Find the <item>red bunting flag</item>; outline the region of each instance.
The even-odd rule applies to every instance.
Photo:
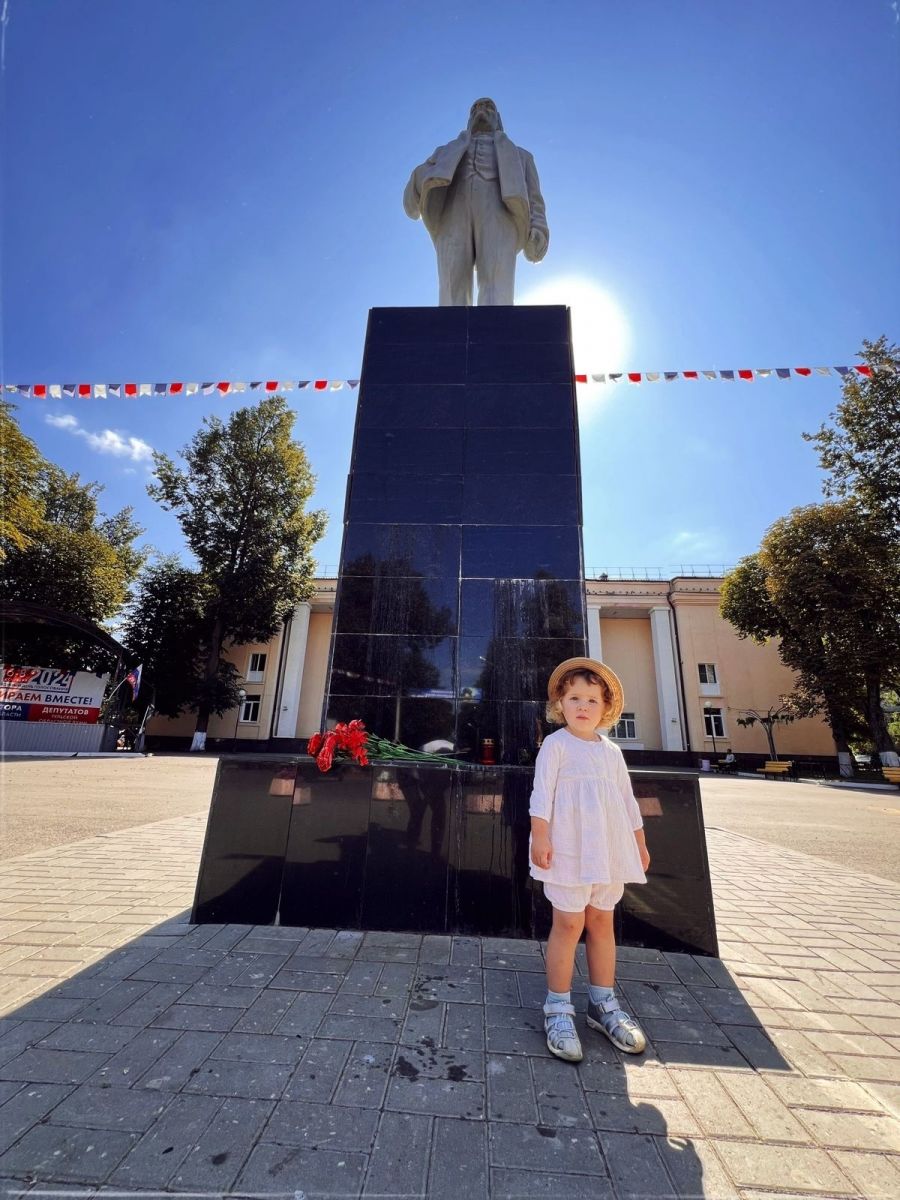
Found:
[[[275,380],[270,380],[265,383],[265,390],[268,391],[273,392],[278,390],[278,382]]]
[[[627,376],[629,381],[636,384],[641,382],[642,373],[638,372],[629,372]]]
[[[588,378],[586,374],[575,374],[575,383],[587,383],[587,378]]]
[[[90,397],[92,390],[91,384],[82,383],[78,385],[78,395],[84,397]]]
[[[698,371],[692,370],[690,371],[683,371],[682,373],[685,379],[696,380],[700,377]]]
[[[795,367],[794,369],[796,374],[802,376],[806,377],[811,376],[812,372],[810,367]]]
[[[44,384],[35,384],[33,387],[33,396],[40,398],[45,398],[47,394],[47,386]]]
[[[169,386],[169,393],[174,395],[175,394],[180,394],[183,390],[183,382],[172,382]]]
[[[314,381],[314,388],[317,390],[325,390],[327,387],[328,381],[324,379],[318,379]]]
[[[872,368],[867,365],[856,365],[855,370],[860,374],[866,376],[871,376],[872,372]]]
[[[754,376],[752,370],[744,369],[739,369],[737,373],[740,379],[752,381]]]
[[[217,383],[216,388],[223,394],[227,394],[230,389],[230,383],[226,381],[222,381]]]
[[[135,396],[137,393],[137,384],[133,383],[126,383],[124,386],[124,391],[126,395],[131,396]]]

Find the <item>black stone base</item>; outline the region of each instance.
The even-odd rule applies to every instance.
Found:
[[[238,923],[541,938],[549,931],[550,907],[528,872],[529,801],[534,771],[515,767],[465,770],[426,765],[361,768],[340,765],[323,775],[310,759],[234,755],[219,760],[192,919],[200,923]],[[697,773],[632,771],[633,788],[642,810],[652,865],[647,885],[630,885],[617,912],[620,944],[717,955],[717,942]]]

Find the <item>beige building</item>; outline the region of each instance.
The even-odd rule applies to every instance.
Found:
[[[792,673],[782,665],[775,642],[762,646],[739,638],[719,613],[720,577],[682,576],[670,580],[592,579],[587,580],[588,652],[608,663],[622,679],[627,704],[621,721],[612,734],[625,750],[691,752],[694,759],[728,751],[769,756],[766,734],[758,724],[751,728],[740,727],[736,720],[752,709],[764,713],[794,686]],[[266,743],[259,749],[291,749],[288,742],[309,737],[320,728],[336,587],[335,578],[320,578],[311,602],[300,604],[279,635],[269,643],[234,647],[230,655],[242,677],[245,697],[239,710],[211,719],[207,738]],[[828,726],[821,719],[806,719],[775,727],[776,746],[781,757],[831,756],[835,751]],[[148,726],[149,736],[190,740],[195,721],[190,713],[176,720],[156,718]]]

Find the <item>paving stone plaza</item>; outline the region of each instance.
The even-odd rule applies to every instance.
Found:
[[[719,829],[707,830],[722,954],[720,961],[638,950],[620,951],[619,987],[648,1033],[649,1051],[637,1060],[620,1055],[579,1021],[586,1058],[577,1068],[550,1057],[541,1031],[542,947],[528,942],[276,927],[192,926],[188,922],[205,822],[198,812],[11,858],[0,869],[0,1176],[5,1194],[228,1193],[274,1196],[585,1197],[627,1200],[646,1198],[900,1197],[900,884]],[[584,974],[574,988],[580,1013],[586,1004]]]

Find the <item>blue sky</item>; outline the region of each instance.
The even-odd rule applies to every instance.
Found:
[[[2,366],[6,383],[357,377],[369,307],[436,303],[435,256],[424,228],[404,216],[400,197],[411,168],[463,127],[471,100],[486,94],[497,100],[509,136],[536,156],[551,229],[550,251],[540,266],[518,261],[517,298],[573,300],[579,371],[835,365],[853,361],[863,337],[898,336],[900,20],[897,0],[764,0],[751,4],[658,0],[499,0],[420,5],[392,0],[336,0],[326,5],[274,0],[8,0],[3,79]],[[766,527],[791,507],[821,498],[816,457],[799,433],[818,427],[839,398],[838,380],[611,386],[581,393],[586,564],[599,569],[730,563],[755,549]],[[248,397],[20,402],[21,423],[47,456],[104,484],[107,509],[133,504],[151,542],[164,551],[181,549],[180,529],[145,494],[148,446],[175,454],[210,411],[223,415]],[[354,393],[290,394],[331,526],[317,553],[321,564],[337,563],[353,419]]]

